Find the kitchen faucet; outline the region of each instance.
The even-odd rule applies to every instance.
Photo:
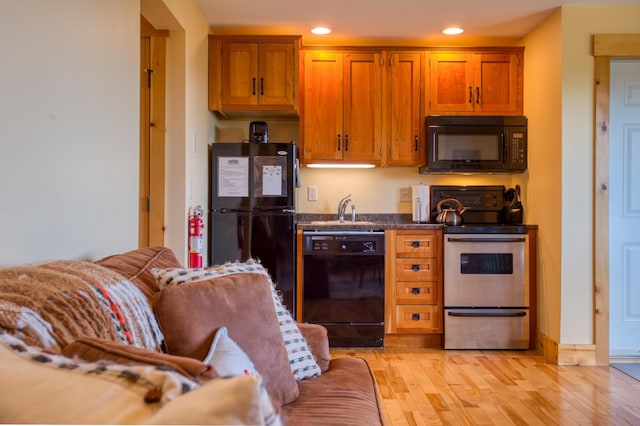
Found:
[[[338,219],[340,223],[344,222],[344,217],[345,211],[348,205],[351,201],[350,196],[351,198],[351,194],[347,195],[347,196],[340,200],[338,208]]]

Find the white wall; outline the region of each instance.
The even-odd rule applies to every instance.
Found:
[[[138,229],[139,93],[138,85],[140,8],[138,0],[28,0],[12,1],[2,0],[0,4],[0,230],[0,266],[60,258],[96,258],[137,247]]]

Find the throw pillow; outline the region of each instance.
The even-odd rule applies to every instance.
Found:
[[[246,374],[258,374],[252,362],[244,352],[228,335],[226,327],[221,327],[216,333],[209,352],[202,363],[212,366],[220,376],[225,377],[236,376]]]
[[[267,270],[259,263],[253,260],[249,260],[245,262],[228,262],[224,264],[207,268],[194,268],[190,269],[184,268],[152,269],[151,271],[157,279],[160,288],[219,277],[245,273],[257,273],[266,277],[272,296],[273,303],[284,342],[286,348],[290,366],[296,380],[301,380],[321,375],[321,370],[314,357],[296,322],[284,306],[276,288]]]
[[[205,384],[199,389],[174,400],[165,406],[146,422],[149,424],[165,424],[170,425],[183,424],[198,425],[203,424],[280,426],[284,423],[277,413],[265,389],[260,376],[254,375],[242,375],[231,378],[213,380]]]
[[[174,370],[183,375],[199,382],[204,382],[219,376],[216,371],[209,365],[192,358],[171,355],[115,342],[104,339],[92,338],[81,338],[62,348],[62,355],[72,358],[78,358],[87,362],[107,361],[127,365],[147,365],[162,366]]]
[[[203,360],[207,355],[216,332],[221,327],[226,326],[230,337],[238,344],[253,362],[256,369],[265,379],[265,385],[269,394],[276,405],[282,405],[296,399],[298,395],[298,387],[289,365],[287,353],[273,307],[270,290],[263,275],[247,273],[228,276],[163,288],[154,299],[153,308],[165,338],[165,348],[168,353]]]

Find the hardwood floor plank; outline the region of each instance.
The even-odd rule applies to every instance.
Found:
[[[332,356],[357,356],[366,359],[373,372],[380,394],[387,426],[459,425],[640,425],[640,382],[611,367],[575,366],[559,366],[547,363],[543,357],[531,351],[449,351],[429,349],[390,348],[384,349],[357,349],[331,348]]]

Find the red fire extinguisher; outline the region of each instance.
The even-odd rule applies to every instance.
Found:
[[[203,250],[203,232],[204,230],[203,213],[202,209],[199,205],[191,210],[188,220],[188,232],[189,268],[201,268],[203,265],[203,260],[202,256]]]

